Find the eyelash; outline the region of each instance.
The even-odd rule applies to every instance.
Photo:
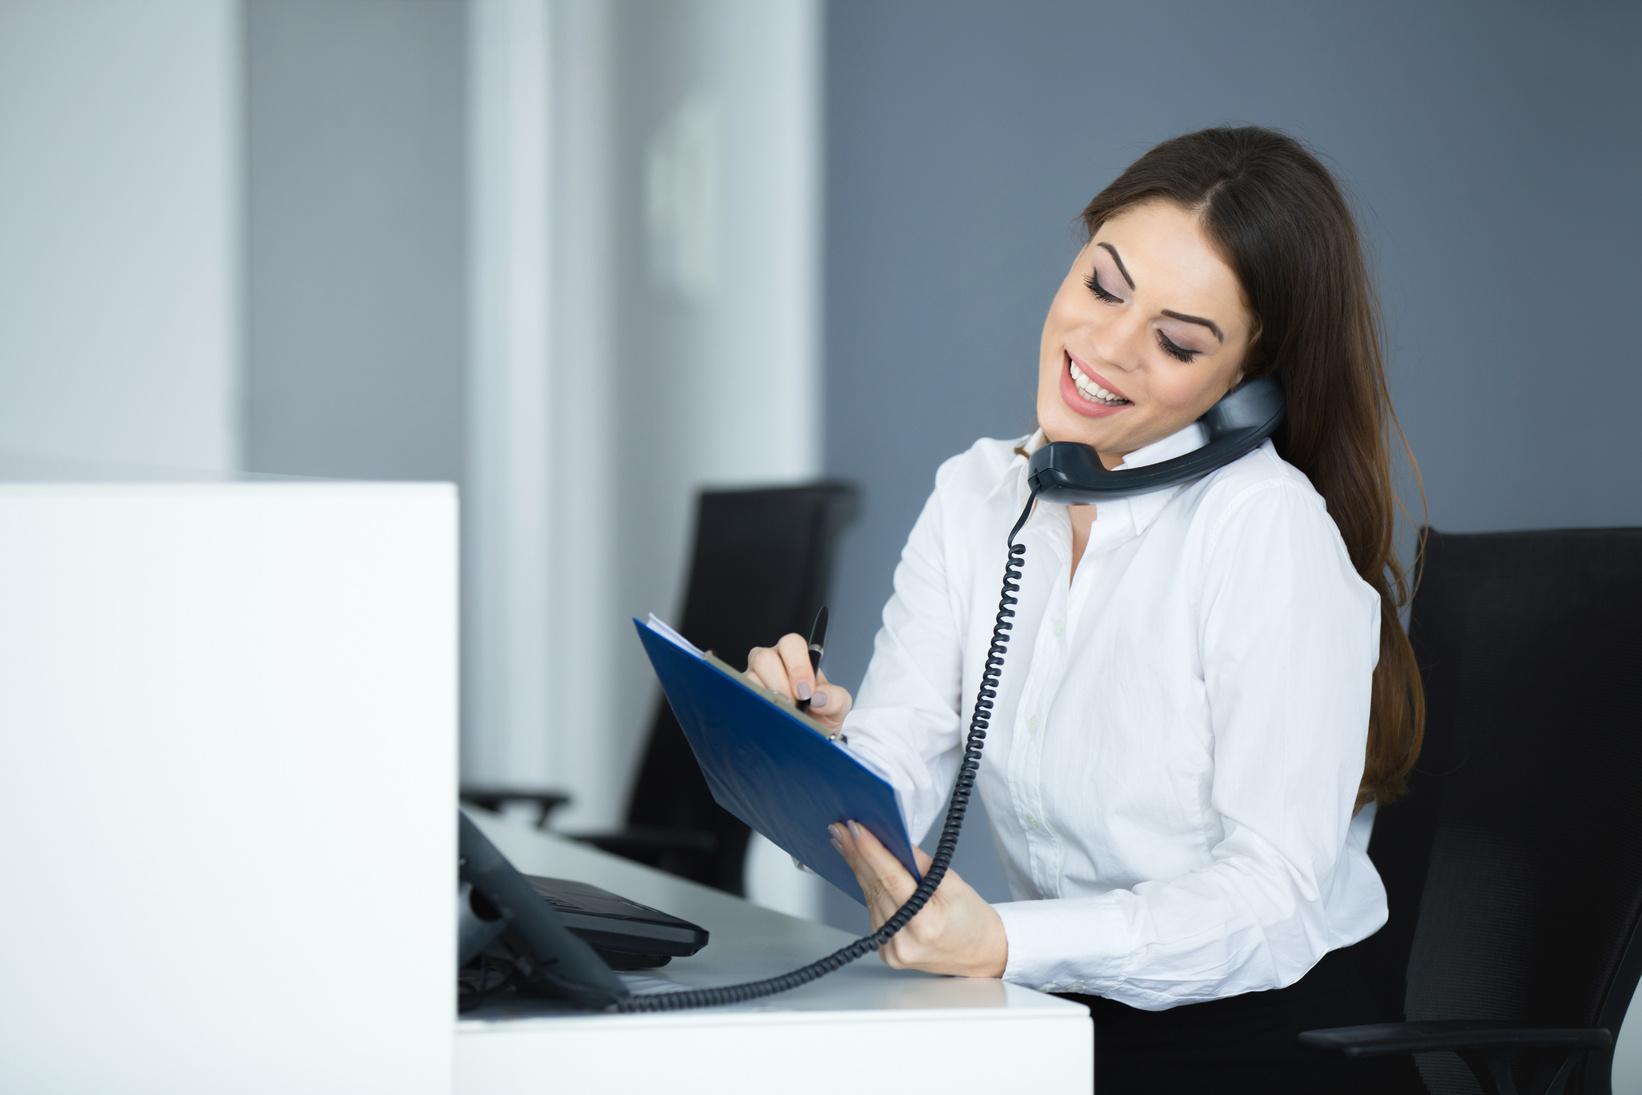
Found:
[[[1165,353],[1183,363],[1190,363],[1199,351],[1189,350],[1174,343],[1165,335],[1160,330],[1157,335],[1160,346]]]
[[[1095,275],[1092,273],[1085,278],[1085,284],[1096,297],[1107,303],[1119,303],[1121,299],[1103,288]]]
[[[1174,343],[1160,331],[1157,335],[1160,347],[1168,355],[1183,363],[1189,363],[1198,355],[1199,351],[1189,350]],[[1120,299],[1103,288],[1095,275],[1092,273],[1085,278],[1085,284],[1096,297],[1106,303],[1121,303]]]

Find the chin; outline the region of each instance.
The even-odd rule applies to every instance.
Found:
[[[1089,421],[1061,408],[1058,413],[1039,414],[1039,424],[1049,441],[1071,441],[1091,446],[1101,451],[1109,451],[1114,439],[1107,436],[1108,432],[1092,426]]]

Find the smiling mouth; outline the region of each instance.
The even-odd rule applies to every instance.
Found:
[[[1117,406],[1130,405],[1132,401],[1106,389],[1085,374],[1079,367],[1076,361],[1068,353],[1067,362],[1071,378],[1080,395],[1091,402],[1105,406]]]

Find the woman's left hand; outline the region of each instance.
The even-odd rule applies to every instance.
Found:
[[[881,959],[890,967],[915,969],[936,974],[1000,978],[1006,969],[1008,946],[1003,923],[997,912],[950,868],[927,904],[879,951]],[[854,872],[864,894],[874,931],[889,919],[913,893],[918,885],[898,860],[866,829],[852,822],[829,826],[833,842]],[[920,871],[927,871],[931,858],[915,846],[913,852]]]

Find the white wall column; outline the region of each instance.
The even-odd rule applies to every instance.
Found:
[[[548,732],[553,650],[550,515],[554,469],[550,449],[550,179],[549,0],[470,0],[469,128],[470,262],[467,457],[464,498],[464,632],[463,779],[538,787],[554,777]]]
[[[616,203],[614,85],[619,71],[610,4],[604,0],[554,0],[554,192],[552,196],[554,354],[552,440],[557,469],[552,517],[553,568],[547,578],[555,592],[555,674],[552,737],[556,781],[576,797],[561,819],[567,829],[615,825],[626,813],[626,792],[634,758],[634,732],[623,701],[635,684],[618,673],[618,652],[632,630],[616,594],[624,580],[617,551],[617,514],[643,501],[644,487],[621,478],[617,455],[632,433],[645,431],[647,423],[626,421],[619,410],[616,287],[624,277],[612,245],[619,221],[634,214]]]

